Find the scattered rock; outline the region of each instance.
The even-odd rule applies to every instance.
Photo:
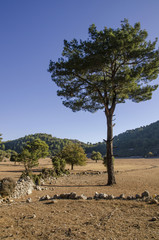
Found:
[[[126,199],[125,194],[121,194],[119,197],[119,199]]]
[[[145,202],[150,202],[151,198],[152,197],[145,197],[141,199]]]
[[[29,197],[26,201],[26,203],[31,203],[32,201],[31,197],[30,199]]]
[[[98,193],[96,192],[94,196],[94,199],[108,199],[108,195],[104,193]]]
[[[106,195],[105,193],[103,196],[104,199],[107,199],[108,197],[107,193]]]
[[[87,200],[92,200],[94,198],[90,197],[87,197]]]
[[[115,198],[114,195],[108,195],[108,198],[106,199],[113,200]]]
[[[98,198],[103,199],[104,198],[104,194],[102,193],[100,193],[98,197]]]
[[[24,218],[31,219],[36,218],[35,212],[33,215],[24,216]]]
[[[48,195],[46,195],[42,196],[39,200],[39,201],[50,200],[52,198]]]
[[[159,201],[159,195],[154,194],[156,195],[155,198],[156,199]]]
[[[40,182],[41,186],[45,185],[45,182],[42,178]]]
[[[134,199],[133,196],[127,196],[127,200],[133,200]]]
[[[146,190],[147,191],[144,191],[141,195],[142,198],[146,197],[150,197],[150,193]]]
[[[151,199],[149,203],[152,204],[158,204],[158,201],[155,199]]]
[[[96,192],[94,197],[95,199],[99,198],[99,194],[100,193]]]
[[[53,199],[59,199],[59,195],[55,194],[53,197]]]
[[[82,195],[78,196],[78,199],[87,200],[87,197],[85,195],[81,194]]]
[[[83,195],[78,196],[75,192],[70,192],[72,193],[64,193],[59,195],[55,194],[53,197],[53,199],[70,199],[74,200],[81,199],[85,200],[88,198],[86,196],[82,194]]]
[[[136,194],[135,197],[136,199],[140,199],[142,197],[138,194]]]
[[[104,171],[86,171],[84,172],[76,173],[76,175],[98,175],[103,174],[108,172]],[[74,173],[73,172],[73,174],[74,174]]]
[[[102,199],[109,200],[117,199],[122,200],[131,200],[142,201],[147,202],[151,204],[158,204],[159,202],[157,198],[159,195],[155,195],[155,198],[152,198],[149,193],[150,192],[146,191],[141,194],[141,196],[138,194],[137,194],[134,196],[128,195],[130,196],[125,197],[124,193],[123,195],[122,193],[119,197],[115,197],[113,194],[109,195],[105,193],[100,193],[96,192],[94,196],[95,197],[88,197],[83,194],[82,194],[78,196],[76,193],[76,192],[67,193],[63,193],[59,195],[55,194],[52,198],[48,195],[43,196],[38,200],[41,201],[47,200],[60,199],[69,199],[76,200],[80,199],[87,200],[91,200],[93,199],[98,200]]]
[[[69,194],[68,198],[71,199],[76,199],[77,197],[76,193],[74,192],[73,192]]]
[[[33,189],[32,187],[28,187],[30,188],[26,191],[26,195],[30,195],[32,193]]]
[[[42,188],[39,186],[35,186],[34,188],[38,191],[42,191]]]

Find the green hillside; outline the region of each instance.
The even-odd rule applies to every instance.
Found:
[[[151,124],[147,126],[142,127],[131,130],[129,130],[114,137],[114,155],[117,157],[143,157],[148,156],[148,152],[152,152],[152,156],[159,156],[159,121],[156,122]],[[106,146],[105,142],[101,142],[103,143],[99,143],[89,146],[89,148],[85,147],[88,152],[91,150],[100,151],[104,156],[106,152]]]
[[[118,157],[145,157],[149,152],[153,152],[153,156],[159,156],[159,121],[151,124],[150,125],[134,129],[135,130],[129,130],[114,137],[114,155]],[[99,151],[104,156],[106,152],[106,146],[105,142],[101,142],[94,144],[86,144],[77,140],[63,139],[53,137],[49,134],[38,133],[40,134],[35,134],[26,136],[15,140],[4,142],[3,143],[5,146],[5,150],[10,149],[20,153],[22,149],[25,145],[27,141],[31,141],[37,138],[39,138],[47,143],[49,146],[50,153],[53,155],[63,148],[67,143],[72,142],[76,142],[80,144],[85,150],[88,155],[94,151]]]
[[[152,152],[153,156],[159,156],[159,121],[156,122],[151,124],[150,125],[134,129],[135,130],[129,130],[114,137],[114,155],[117,157],[143,157],[148,156],[148,152]],[[101,142],[103,143],[98,143],[91,146],[87,150],[87,151],[92,150],[99,151],[104,155],[106,152],[106,147],[105,142]]]
[[[114,138],[114,146],[117,146],[114,150],[115,154],[122,157],[139,156],[143,157],[147,155],[150,152],[152,152],[154,156],[159,156],[159,121],[156,122],[151,124],[150,125],[134,129],[135,130],[129,130],[121,134],[120,134]]]
[[[60,139],[61,138],[52,137],[52,135],[50,134],[40,133],[36,133],[38,134],[34,134],[23,137],[18,139],[5,142],[2,143],[5,145],[5,150],[6,150],[10,149],[15,151],[19,153],[21,152],[23,148],[26,144],[29,141],[33,141],[33,140],[38,138],[47,143],[49,147],[50,152],[53,156],[55,154],[63,148],[67,143],[72,142],[79,142],[78,140]]]

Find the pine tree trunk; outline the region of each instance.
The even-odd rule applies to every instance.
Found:
[[[71,170],[73,170],[73,164],[71,164]]]
[[[107,167],[108,177],[108,181],[107,185],[111,185],[116,184],[115,177],[114,168],[113,151],[113,127],[112,122],[113,114],[110,114],[106,116],[107,118],[107,139],[106,143],[107,143],[106,145],[107,151],[106,155],[107,159]]]

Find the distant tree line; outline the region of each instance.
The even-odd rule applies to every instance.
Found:
[[[150,125],[134,129],[135,130],[129,130],[114,137],[114,156],[117,157],[155,157],[159,156],[159,121],[156,122],[151,124]],[[104,156],[106,152],[106,146],[104,141],[94,144],[89,144],[85,149],[87,154],[88,153],[94,151],[98,151]]]
[[[159,156],[159,121],[151,124],[150,125],[134,129],[135,130],[129,130],[114,137],[114,153],[115,157],[142,157]],[[15,152],[20,153],[24,147],[29,142],[34,140],[38,138],[45,142],[49,147],[49,152],[50,156],[54,156],[61,151],[64,147],[70,143],[78,143],[85,151],[90,158],[93,151],[100,152],[103,157],[106,153],[106,145],[104,141],[93,144],[89,143],[84,143],[77,140],[63,139],[58,138],[54,137],[50,134],[44,134],[40,133],[26,136],[18,139],[0,143],[0,155],[4,155],[4,150],[7,154],[11,154],[12,151],[17,151]]]
[[[63,149],[63,147],[69,143],[73,142],[76,143],[80,143],[80,141],[76,140],[62,139],[54,137],[53,138],[51,134],[36,133],[38,134],[34,134],[30,135],[14,140],[3,142],[5,149],[6,150],[10,149],[15,151],[18,153],[20,153],[23,149],[26,146],[27,142],[31,142],[35,140],[35,139],[39,139],[46,142],[46,143],[49,147],[49,151],[51,156],[56,154]],[[2,144],[1,145],[2,147]]]
[[[114,146],[116,147],[114,150],[115,154],[120,157],[128,157],[135,156],[148,157],[150,152],[151,152],[153,156],[159,156],[159,121],[156,122],[144,127],[137,128],[133,130],[129,130],[121,134],[120,134],[114,138]]]

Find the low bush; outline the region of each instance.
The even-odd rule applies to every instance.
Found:
[[[57,155],[58,156],[52,156],[52,162],[54,169],[55,173],[56,171],[57,176],[61,175],[61,174],[65,173],[65,171],[66,161],[61,157]]]
[[[0,182],[0,195],[1,193],[2,197],[5,197],[11,195],[14,191],[16,185],[15,181],[11,178],[3,178]]]
[[[44,168],[43,170],[42,168],[42,173],[41,174],[43,179],[45,179],[49,177],[57,177],[57,175],[55,171],[53,170],[55,169],[48,169]]]

